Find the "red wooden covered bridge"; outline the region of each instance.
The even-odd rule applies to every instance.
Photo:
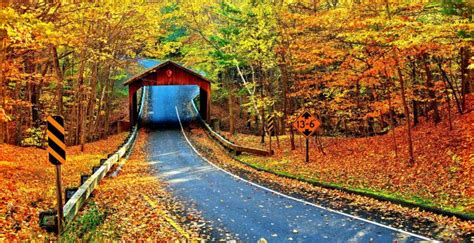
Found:
[[[129,105],[130,125],[133,126],[138,122],[137,90],[145,86],[164,85],[197,85],[200,89],[200,106],[199,111],[202,118],[209,122],[210,118],[211,86],[211,82],[199,74],[172,61],[166,61],[139,74],[131,78],[123,84],[129,88]]]

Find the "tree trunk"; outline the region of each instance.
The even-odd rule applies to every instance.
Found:
[[[229,131],[231,135],[234,135],[235,133],[235,118],[233,106],[234,100],[233,90],[230,90],[229,96],[228,99],[229,118]]]
[[[15,123],[15,135],[14,139],[15,141],[15,145],[20,145],[21,139],[21,128],[23,121],[23,108],[16,104],[13,106],[14,110],[13,112],[12,110],[12,116],[14,113]],[[15,90],[14,99],[16,100],[20,100],[21,87],[20,82],[17,81],[15,86]]]
[[[438,124],[441,120],[440,115],[438,110],[438,106],[436,98],[436,93],[434,89],[433,79],[431,71],[429,67],[428,61],[426,56],[425,56],[423,61],[426,74],[426,87],[428,91],[428,95],[430,100],[430,109],[433,110],[433,121]]]
[[[5,48],[6,44],[6,31],[2,30],[0,30],[0,103],[2,107],[2,109],[0,109],[0,144],[7,142],[7,119],[6,115],[7,115],[5,108],[6,103],[5,94],[5,75],[4,73],[5,67],[4,67],[6,59],[6,52]]]
[[[80,59],[81,61],[80,66],[78,74],[77,91],[77,98],[76,102],[78,107],[77,112],[76,129],[77,127],[76,134],[76,140],[81,146],[81,152],[85,151],[84,150],[84,143],[85,143],[83,135],[85,131],[84,126],[84,113],[83,102],[85,99],[83,85],[84,87],[84,75],[86,60],[84,52],[80,55]]]
[[[44,109],[43,108],[40,101],[41,99],[42,92],[44,80],[46,75],[47,74],[50,67],[50,63],[49,62],[45,64],[44,63],[44,67],[42,71],[40,66],[38,67],[41,71],[41,79],[39,83],[39,84],[33,86],[34,88],[32,91],[32,104],[34,104],[34,113],[32,113],[33,117],[33,121],[34,127],[39,128],[43,120],[43,113],[40,111]]]
[[[86,116],[87,124],[87,128],[85,134],[91,136],[92,134],[94,140],[98,138],[94,132],[95,131],[94,126],[95,122],[98,116],[94,116],[95,110],[96,99],[97,91],[96,93],[97,86],[98,74],[98,70],[99,66],[98,63],[94,63],[92,67],[92,75],[90,83],[90,88],[91,90],[90,95],[88,101]]]
[[[110,133],[110,116],[112,112],[112,106],[110,105],[106,105],[105,115],[104,122],[104,128],[105,126],[104,132],[105,136],[108,136]],[[114,85],[114,81],[108,77],[107,78],[107,85],[105,102],[103,103],[108,104],[112,103],[111,102]],[[114,70],[110,71],[113,72],[113,71]]]
[[[413,105],[413,109],[414,125],[415,126],[419,124],[419,113],[418,102],[416,96],[415,96],[412,101]],[[411,68],[412,74],[412,82],[413,84],[417,84],[416,79],[416,65],[414,61],[412,61],[410,62],[412,69]],[[417,90],[414,90],[415,95],[417,92],[418,94]]]
[[[387,95],[389,95],[388,100],[389,104],[390,122],[390,127],[392,131],[392,136],[394,148],[395,156],[396,159],[398,156],[398,148],[395,131],[394,122],[393,114],[392,109],[392,104],[390,94]]]
[[[263,117],[261,131],[261,144],[264,144],[265,142],[265,137],[266,125],[265,112],[265,108],[266,107],[262,106],[261,116]]]
[[[412,137],[411,124],[410,113],[406,99],[406,95],[405,84],[398,57],[397,53],[396,55],[395,53],[396,66],[399,78],[401,89],[400,89],[404,111],[406,118],[407,134],[408,144],[409,160],[408,162],[411,167],[415,162],[414,157],[413,146]]]
[[[462,110],[466,110],[466,95],[471,92],[470,87],[469,70],[466,68],[468,67],[471,54],[469,48],[461,47],[460,49],[461,63],[460,67],[461,75],[461,86],[462,106]]]
[[[449,130],[453,130],[453,126],[451,112],[451,104],[450,100],[449,93],[446,88],[445,90],[446,95],[448,110],[448,118],[449,126]]]
[[[95,133],[99,135],[100,139],[104,137],[104,133],[102,129],[101,130],[104,118],[104,115],[102,114],[103,108],[102,108],[105,95],[105,88],[106,90],[105,84],[102,88],[101,94],[98,105],[97,118],[94,127],[95,129]]]
[[[243,86],[247,91],[249,95],[250,100],[256,113],[257,118],[261,121],[262,125],[263,123],[263,118],[259,111],[257,102],[255,98],[255,84],[256,86],[255,77],[255,71],[254,71],[252,66],[251,65],[252,71],[252,81],[254,85],[252,86],[254,86],[253,90],[250,89],[247,81],[245,77],[238,64],[237,62],[235,65],[235,66],[239,75],[241,79],[244,84]]]
[[[31,105],[32,123],[33,127],[37,128],[39,127],[41,123],[40,118],[40,91],[41,87],[38,86],[40,85],[35,84],[31,84],[31,91],[30,89],[31,94],[30,99]]]
[[[344,119],[344,128],[345,136],[348,137],[349,137],[349,133],[347,123],[347,118],[346,117],[342,118]]]
[[[418,125],[419,123],[419,119],[418,106],[418,102],[415,100],[412,101],[413,105],[413,112],[414,122],[414,126]]]
[[[24,64],[24,73],[28,74],[26,90],[27,99],[31,106],[28,114],[30,119],[22,119],[26,121],[26,127],[32,127],[32,125],[36,128],[39,124],[38,120],[39,116],[39,108],[38,110],[39,102],[39,98],[37,95],[37,89],[36,78],[34,74],[36,70],[36,65],[34,64],[34,60],[36,56],[34,53],[29,55],[25,55]]]
[[[285,126],[287,123],[289,114],[288,103],[288,73],[286,64],[282,64],[280,65],[281,75],[282,75],[281,78],[283,89],[283,118],[282,135],[284,135],[286,126]],[[284,56],[282,53],[282,57],[284,61]]]
[[[229,122],[229,133],[234,136],[235,130],[235,118],[234,111],[233,107],[234,101],[233,81],[234,75],[233,76],[230,72],[231,71],[225,70],[222,76],[223,78],[223,82],[228,92],[228,102]]]
[[[290,138],[291,150],[295,150],[296,149],[295,142],[295,137],[294,130],[292,125],[290,125]]]
[[[459,114],[463,114],[462,102],[460,101],[459,101],[456,90],[455,90],[453,85],[444,69],[443,69],[441,60],[437,60],[437,63],[440,70],[443,78],[445,82],[446,88],[449,86],[451,88],[453,96],[455,100]]]

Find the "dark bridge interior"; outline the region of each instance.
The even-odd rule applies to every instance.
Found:
[[[199,74],[176,63],[171,61],[166,61],[149,69],[144,72],[133,77],[126,81],[124,84],[129,87],[129,105],[130,123],[132,127],[137,123],[138,119],[137,89],[147,86],[186,86],[193,85],[199,87],[199,91],[200,102],[199,113],[203,119],[209,122],[210,116],[211,83],[211,82]],[[196,92],[183,88],[182,95],[178,95],[180,88],[170,88],[169,92],[177,95],[171,97],[168,93],[159,92],[154,88],[150,88],[150,94],[152,98],[156,95],[164,96],[164,103],[179,105],[180,102],[184,102],[184,96],[188,102],[198,94]],[[174,101],[173,99],[179,99]]]

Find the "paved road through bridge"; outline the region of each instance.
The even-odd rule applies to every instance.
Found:
[[[235,237],[246,242],[255,242],[262,237],[271,242],[286,242],[290,241],[303,242],[368,242],[372,240],[376,242],[409,242],[427,239],[422,237],[385,226],[324,209],[286,197],[236,178],[218,169],[196,154],[185,138],[180,127],[176,110],[184,122],[195,118],[195,113],[190,107],[189,103],[199,92],[198,88],[193,86],[151,86],[149,92],[147,119],[143,121],[150,131],[148,144],[149,162],[159,170],[157,176],[162,180],[168,183],[170,191],[188,207],[192,207],[202,212],[204,218],[212,222],[214,239],[224,238],[225,232],[229,232]]]

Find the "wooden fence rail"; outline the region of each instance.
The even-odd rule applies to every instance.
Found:
[[[237,155],[239,155],[242,153],[247,153],[254,154],[262,156],[269,156],[273,155],[273,151],[269,151],[261,149],[246,147],[238,145],[235,144],[225,138],[217,132],[213,130],[209,124],[208,124],[200,117],[194,100],[192,100],[192,104],[195,111],[198,114],[198,118],[203,125],[207,132],[210,136],[224,147]]]

